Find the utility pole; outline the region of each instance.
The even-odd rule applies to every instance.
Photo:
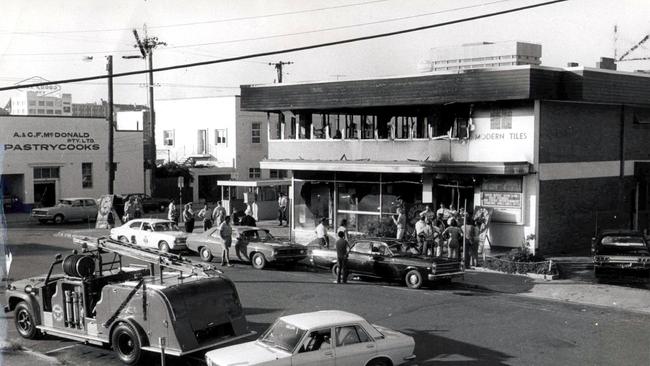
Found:
[[[107,117],[108,121],[108,188],[108,194],[114,194],[114,189],[115,168],[114,165],[114,133],[113,98],[113,59],[112,55],[108,55],[106,68],[108,75],[108,113]]]
[[[155,132],[155,120],[154,97],[153,64],[153,50],[160,45],[163,46],[167,44],[165,42],[159,41],[157,37],[149,37],[147,33],[146,23],[144,26],[144,39],[141,41],[136,29],[132,29],[136,42],[134,46],[140,50],[143,59],[147,58],[149,71],[148,76],[148,96],[150,119],[150,125],[148,130],[149,138],[149,146],[150,148],[145,159],[145,168],[153,169],[155,166],[156,155]],[[153,192],[153,184],[151,184],[151,189]],[[134,57],[124,56],[126,58],[132,58]]]
[[[278,83],[282,83],[283,71],[283,65],[286,65],[293,64],[293,62],[288,62],[280,61],[276,63],[269,63],[270,66],[274,66],[277,72],[277,81]]]

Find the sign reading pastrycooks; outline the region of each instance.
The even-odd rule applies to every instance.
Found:
[[[5,151],[96,151],[100,149],[100,144],[98,144],[89,132],[57,131],[15,131],[11,136],[11,140],[3,145]]]

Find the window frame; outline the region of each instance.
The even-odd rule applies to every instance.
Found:
[[[92,189],[93,187],[93,166],[92,162],[82,162],[81,164],[82,186],[83,189]],[[85,178],[89,175],[89,178],[88,183]],[[89,169],[89,172],[86,170]]]
[[[163,146],[175,146],[175,130],[173,129],[169,130],[163,130]],[[171,133],[171,137],[165,135],[169,133]]]
[[[226,145],[227,147],[228,141],[228,136],[227,129],[215,129],[215,133],[214,136],[215,138],[214,145]],[[222,132],[222,134],[219,133]]]
[[[257,144],[261,143],[261,131],[262,123],[260,122],[252,122],[251,125],[251,143],[253,144]]]
[[[261,168],[253,167],[254,168],[249,168],[249,178],[252,179],[261,179]]]

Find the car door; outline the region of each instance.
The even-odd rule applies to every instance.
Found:
[[[97,212],[98,210],[97,205],[95,200],[89,199],[85,199],[84,202],[85,218],[91,221],[95,220],[97,216]]]
[[[373,259],[373,272],[378,276],[382,278],[389,279],[395,278],[396,274],[395,268],[390,254],[390,250],[387,244],[379,241],[373,241],[371,251]]]
[[[373,261],[371,253],[371,242],[363,240],[361,241],[357,241],[350,250],[348,256],[347,264],[348,272],[359,274],[374,275],[373,268]]]
[[[335,366],[336,364],[334,349],[331,336],[332,332],[332,328],[324,328],[315,330],[309,332],[292,357],[292,366],[307,366],[311,365],[322,366]]]
[[[361,326],[354,324],[343,326],[337,326],[335,329],[335,346],[336,366],[359,365],[366,365],[364,364],[377,354],[377,348],[375,342],[368,335]]]
[[[131,222],[126,230],[125,236],[127,237],[128,241],[134,244],[142,244],[140,234],[140,230],[142,223],[141,221],[135,221]]]
[[[209,247],[211,252],[213,256],[221,258],[223,250],[223,241],[220,236],[220,231],[217,227],[216,229],[206,236],[205,240],[208,242],[204,243]]]
[[[85,214],[85,209],[83,206],[83,200],[78,199],[74,199],[76,200],[73,200],[71,206],[67,215],[65,215],[67,220],[81,220],[85,219],[86,215]]]
[[[136,236],[140,245],[142,245],[157,248],[157,240],[155,240],[155,236],[156,236],[154,228],[149,222],[143,222],[141,227],[139,231],[137,232]]]

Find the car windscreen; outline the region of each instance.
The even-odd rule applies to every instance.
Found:
[[[56,205],[61,206],[70,206],[72,205],[72,201],[70,200],[59,200],[58,204]]]
[[[647,247],[644,241],[641,237],[633,236],[604,236],[601,240],[600,245],[597,247],[596,254],[601,255],[631,255],[650,256],[650,252]]]
[[[179,231],[178,227],[175,223],[171,222],[163,222],[159,223],[155,223],[154,226],[154,231],[158,232],[171,231]]]
[[[291,353],[307,331],[289,323],[279,319],[275,324],[268,329],[260,338],[259,341],[273,347],[281,349]]]
[[[242,233],[242,237],[243,235],[247,240],[252,241],[264,241],[271,240],[274,238],[273,237],[270,233],[265,230],[247,230]]]

